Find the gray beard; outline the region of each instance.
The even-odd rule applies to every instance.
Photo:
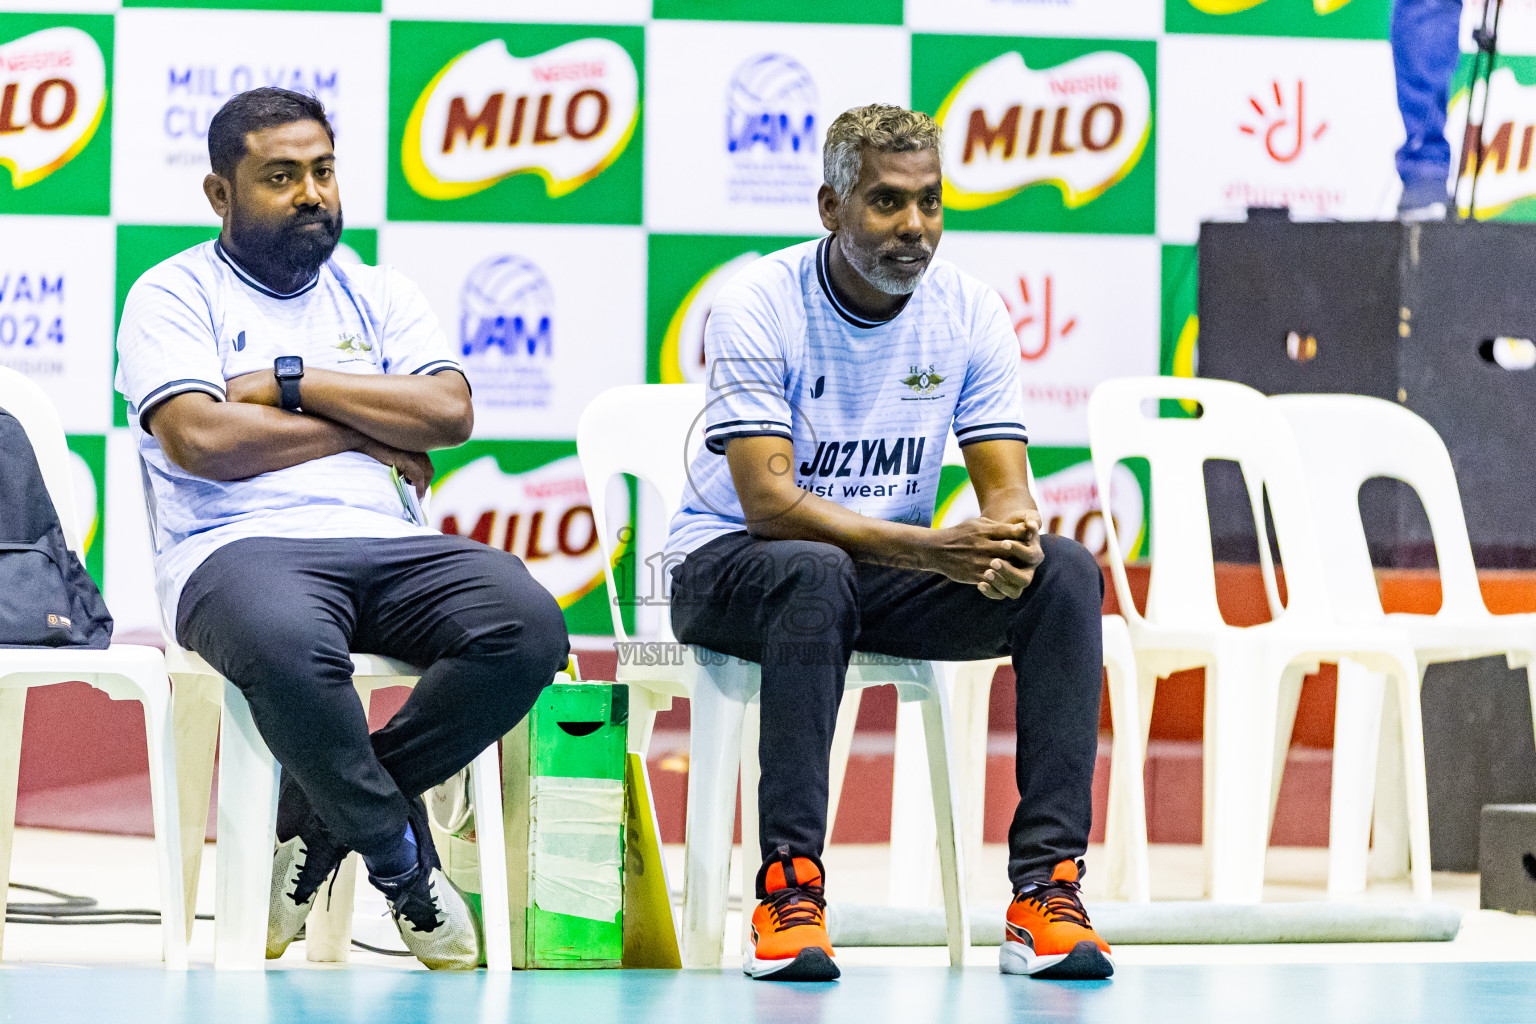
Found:
[[[844,244],[840,236],[837,243],[844,257],[852,268],[867,282],[884,294],[896,296],[911,294],[919,284],[928,265],[915,274],[903,274],[882,264],[877,253],[866,251]]]

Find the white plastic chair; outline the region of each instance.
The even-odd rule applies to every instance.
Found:
[[[1429,664],[1503,654],[1512,669],[1525,668],[1536,704],[1536,614],[1492,615],[1483,602],[1452,462],[1442,439],[1429,423],[1403,406],[1376,398],[1352,395],[1285,395],[1269,399],[1286,417],[1299,445],[1322,538],[1328,584],[1347,621],[1394,623],[1407,629],[1417,658],[1420,682]],[[1388,732],[1385,753],[1378,752],[1384,693],[1380,680],[1354,666],[1341,665],[1335,734],[1330,832],[1329,895],[1354,896],[1366,888],[1374,787],[1377,847],[1391,869],[1405,867],[1402,819],[1402,778],[1389,757],[1395,738]],[[1360,514],[1359,495],[1362,485],[1373,477],[1391,477],[1408,483],[1419,495],[1429,518],[1442,588],[1442,608],[1434,615],[1383,612]]]
[[[1112,898],[1137,902],[1150,901],[1150,874],[1143,773],[1125,766],[1142,766],[1151,707],[1140,709],[1134,655],[1125,622],[1119,615],[1102,616],[1104,666],[1108,672],[1111,717],[1114,729],[1105,840],[1107,890]],[[1011,664],[1009,657],[952,665],[950,698],[952,734],[956,756],[956,789],[960,796],[959,816],[968,884],[974,884],[983,835],[990,690],[996,668]],[[932,836],[915,838],[916,826],[899,832],[909,850],[893,851],[892,860],[911,865],[903,877],[927,877],[931,866]],[[904,740],[902,718],[897,721],[897,790],[910,770],[901,759],[914,760]],[[964,466],[962,451],[951,434],[945,452],[944,465]],[[894,815],[910,801],[898,800],[892,802]],[[935,526],[950,525],[961,517],[958,513]],[[1028,471],[1030,488],[1035,491],[1033,468]],[[893,821],[893,847],[899,836]]]
[[[1113,468],[1120,461],[1141,456],[1151,462],[1151,510],[1157,553],[1152,565],[1145,616],[1135,609],[1112,519],[1105,518],[1112,575],[1135,650],[1144,715],[1150,709],[1156,680],[1179,669],[1206,668],[1204,823],[1208,892],[1217,902],[1254,903],[1262,899],[1265,853],[1293,709],[1303,676],[1316,671],[1322,661],[1351,660],[1389,676],[1402,696],[1399,719],[1409,808],[1413,890],[1420,900],[1430,899],[1427,801],[1417,691],[1417,664],[1405,630],[1385,624],[1343,623],[1336,614],[1300,457],[1285,418],[1255,390],[1229,382],[1171,377],[1114,379],[1097,386],[1088,404],[1090,442],[1099,492],[1108,502]],[[1275,618],[1247,629],[1227,626],[1218,610],[1203,468],[1211,459],[1236,461],[1243,470],[1256,523],[1264,524],[1263,497],[1267,489],[1289,597],[1282,607],[1264,533],[1259,546],[1266,590]],[[1157,418],[1159,400],[1194,399],[1202,408],[1199,418]]]
[[[177,646],[167,610],[159,609],[166,646],[165,662],[175,686],[175,725],[180,754],[182,842],[187,900],[186,920],[190,923],[203,850],[216,744],[219,758],[216,849],[215,968],[256,970],[264,968],[280,768],[256,728],[243,694],[200,656]],[[512,954],[498,745],[493,744],[475,758],[473,774],[486,964],[490,971],[511,972]],[[345,962],[349,956],[358,854],[352,853],[342,862],[333,883],[326,884],[306,921],[306,958],[316,962]],[[421,669],[388,657],[353,653],[354,681],[366,713],[372,691],[397,686],[414,687]],[[151,538],[158,549],[153,492],[141,461]]]
[[[4,893],[9,876],[26,693],[30,687],[82,680],[116,700],[137,700],[144,710],[161,904],[163,957],[167,968],[183,970],[187,965],[177,793],[176,754],[171,718],[171,694],[162,653],[151,647],[115,644],[104,650],[54,649],[0,649],[0,894]],[[70,550],[83,560],[84,555],[64,433],[55,408],[37,385],[16,371],[0,366],[0,407],[20,421],[30,441]],[[0,913],[0,936],[3,940],[4,915]]]
[[[716,967],[722,956],[738,769],[740,778],[743,855],[743,907],[752,906],[757,846],[757,705],[761,668],[694,647],[664,649],[686,651],[681,664],[640,665],[621,648],[616,680],[631,686],[630,750],[644,752],[656,711],[668,708],[673,697],[690,699],[691,720],[684,907],[682,926],[684,967]],[[619,595],[612,568],[615,537],[609,532],[608,485],[613,476],[626,473],[646,481],[660,495],[661,515],[641,514],[634,536],[641,554],[639,572],[650,575],[653,591],[637,600],[637,613],[651,619],[649,633],[668,643],[674,639],[665,613],[670,581],[661,555],[669,516],[682,502],[689,459],[706,399],[702,385],[628,385],[608,390],[589,403],[578,424],[577,443],[605,561],[609,593]],[[871,659],[855,654],[845,684],[849,695],[870,685],[895,684],[900,701],[918,703],[922,713],[937,834],[951,964],[960,966],[969,940],[948,729],[948,697],[932,663]],[[830,793],[835,802],[853,728],[846,696],[835,735]],[[630,641],[618,603],[612,606],[615,635],[622,646]]]

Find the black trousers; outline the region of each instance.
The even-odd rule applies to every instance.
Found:
[[[179,643],[201,655],[245,694],[258,730],[283,769],[278,828],[284,837],[297,831],[312,810],[337,843],[371,857],[392,853],[404,832],[411,804],[426,790],[448,779],[520,721],[569,656],[568,638],[561,609],[515,556],[461,537],[437,535],[394,539],[243,539],[220,548],[192,573],[181,595],[176,626]],[[352,682],[351,652],[389,656],[425,669],[404,705],[385,727],[372,734]]]
[[[760,852],[765,859],[781,846],[818,862],[824,843],[831,743],[849,657],[854,650],[917,659],[956,661],[1011,656],[1018,680],[1016,778],[1020,799],[1009,833],[1009,876],[1016,889],[1028,881],[1048,878],[1056,863],[1083,855],[1091,826],[1091,794],[1102,682],[1102,576],[1094,557],[1073,540],[1043,535],[1044,559],[1028,589],[1015,600],[995,600],[941,575],[856,562],[836,546],[810,541],[756,540],[742,531],[718,538],[692,552],[673,572],[672,620],[678,640],[762,664],[761,713]]]

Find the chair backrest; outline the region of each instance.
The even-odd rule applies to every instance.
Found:
[[[669,519],[682,502],[687,484],[693,426],[701,421],[705,403],[704,386],[696,384],[626,385],[604,391],[588,404],[577,425],[578,456],[584,473],[596,528],[602,546],[615,636],[627,640],[613,572],[615,536],[609,532],[608,485],[613,476],[624,473],[641,479],[658,493],[664,510],[661,517],[641,515],[631,540],[638,545],[637,574],[652,573],[659,577],[663,570],[658,562]],[[664,587],[665,581],[656,579],[655,586]]]
[[[1236,383],[1204,379],[1149,377],[1112,380],[1100,384],[1089,398],[1088,413],[1090,444],[1100,499],[1108,504],[1113,469],[1122,459],[1145,458],[1151,466],[1151,528],[1156,540],[1145,619],[1157,624],[1203,628],[1223,623],[1217,602],[1204,468],[1207,460],[1232,460],[1242,469],[1259,537],[1260,561],[1273,615],[1332,617],[1333,608],[1324,576],[1316,527],[1300,457],[1284,417],[1258,391]],[[1142,619],[1133,604],[1112,516],[1104,518],[1112,574],[1123,613],[1134,621]],[[1286,576],[1288,601],[1282,609],[1269,552],[1263,503],[1266,491]],[[1159,401],[1196,400],[1202,409],[1198,418],[1159,418]]]
[[[1338,607],[1380,615],[1382,610],[1360,512],[1359,496],[1362,485],[1373,477],[1401,479],[1417,492],[1429,518],[1442,586],[1442,611],[1486,616],[1452,461],[1441,437],[1425,419],[1396,403],[1360,395],[1283,395],[1268,399],[1287,419],[1302,455],[1321,538],[1328,581]]]
[[[68,450],[61,421],[51,401],[37,384],[17,371],[0,365],[0,408],[8,412],[20,422],[30,441],[46,488],[52,500],[69,549],[83,560],[83,537],[76,504]]]

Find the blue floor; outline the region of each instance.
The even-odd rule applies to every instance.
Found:
[[[438,1022],[445,1024],[674,1024],[748,1022],[755,1024],[885,1024],[916,1022],[1058,1021],[1115,1024],[1285,1022],[1289,1024],[1497,1024],[1536,1023],[1536,964],[1444,964],[1126,967],[1110,982],[1061,983],[1002,976],[990,969],[853,968],[831,985],[754,983],[735,972],[538,972],[495,978],[482,974],[452,975],[368,967],[217,975],[206,968],[178,976],[149,969],[11,966],[0,968],[0,1023],[25,1024],[176,1022],[182,1021],[395,1024]]]

